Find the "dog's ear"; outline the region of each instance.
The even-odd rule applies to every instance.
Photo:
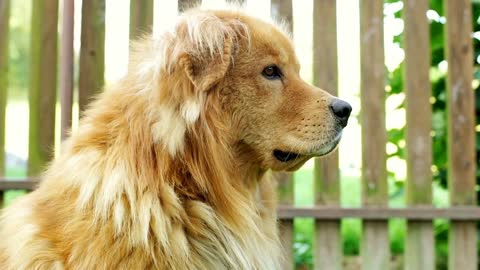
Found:
[[[228,70],[231,63],[233,42],[231,37],[225,37],[221,47],[217,48],[210,48],[210,50],[206,50],[191,54],[186,53],[181,56],[179,60],[179,65],[183,70],[190,81],[198,91],[206,91],[210,89],[224,77]]]

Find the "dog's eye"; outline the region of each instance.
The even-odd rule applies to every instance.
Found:
[[[282,75],[282,74],[279,68],[275,65],[270,65],[272,66],[268,66],[262,71],[262,75],[267,79],[271,80],[280,79]]]

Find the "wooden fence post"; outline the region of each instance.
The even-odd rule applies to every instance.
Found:
[[[293,247],[294,235],[294,218],[289,220],[281,220],[279,224],[279,231],[284,252],[285,260],[283,269],[289,270],[294,268]],[[277,189],[278,193],[278,199],[279,205],[293,205],[294,201],[294,191],[293,174],[286,172],[280,172],[273,174],[276,180],[278,185]],[[293,33],[292,3],[291,0],[271,0],[271,16],[275,19],[281,19],[286,23],[289,31]]]
[[[130,18],[129,37],[130,47],[133,41],[139,38],[143,35],[147,33],[151,33],[153,24],[153,19],[154,11],[153,13],[154,5],[153,0],[130,0]]]
[[[57,44],[58,4],[58,0],[44,0],[44,1],[32,0],[30,56],[29,118],[29,148],[28,171],[28,176],[38,176],[43,169],[45,165],[52,157],[55,134],[55,111],[57,80]]]
[[[6,117],[7,94],[8,84],[8,63],[9,55],[8,51],[9,35],[10,2],[11,0],[0,0],[0,176],[4,176],[6,168],[5,165],[5,155]],[[4,206],[3,205],[3,191],[0,191],[0,207]]]
[[[372,0],[370,1],[360,1],[360,17],[361,85],[361,112],[362,134],[362,205],[367,206],[384,206],[388,205],[386,162],[385,96],[385,73],[383,27],[383,0]],[[361,249],[363,269],[376,270],[383,270],[389,268],[390,255],[388,233],[388,223],[383,221],[363,221],[363,236]]]
[[[476,193],[475,188],[476,184],[475,119],[475,97],[472,89],[473,69],[472,62],[473,56],[471,32],[472,28],[471,0],[458,0],[454,1],[446,0],[445,7],[447,21],[445,29],[446,37],[446,53],[448,65],[447,82],[448,136],[448,156],[449,160],[448,179],[451,205],[476,205]],[[477,234],[475,222],[452,221],[449,236],[449,269],[460,269],[464,270],[477,269]]]
[[[227,0],[228,3],[236,4],[241,6],[241,5],[245,4],[245,0]]]
[[[153,0],[130,0],[130,28],[129,37],[131,41],[137,38],[141,37],[142,34],[149,33],[151,32],[153,23],[153,12],[154,4]]]
[[[327,91],[333,95],[338,95],[338,74],[337,51],[336,1],[314,1],[313,6],[313,84]],[[340,220],[315,220],[314,267],[316,269],[334,270],[342,268],[342,248],[340,230]],[[340,207],[340,186],[338,150],[327,157],[315,159],[314,177],[315,193],[315,205],[319,206]]]
[[[407,205],[412,206],[430,206],[432,201],[432,176],[431,172],[432,154],[432,146],[430,133],[432,129],[432,116],[430,100],[431,94],[431,88],[429,76],[430,61],[429,26],[426,14],[428,7],[428,0],[413,1],[405,0],[404,11],[405,33],[405,60],[404,81],[406,88],[406,110],[407,124],[406,128],[407,156]],[[433,225],[431,221],[423,221],[407,220],[407,234],[405,250],[405,270],[431,270],[435,269]]]
[[[287,30],[291,33],[293,34],[293,21],[292,4],[292,0],[271,0],[271,17],[277,20],[279,20],[286,23],[287,25]]]
[[[74,83],[74,0],[63,0],[63,17],[61,39],[61,52],[60,75],[60,92],[61,114],[61,139],[62,141],[66,139],[71,128],[72,122],[73,85]]]
[[[178,0],[178,10],[179,12],[183,12],[189,9],[190,8],[199,6],[202,4],[202,0]]]
[[[80,112],[83,112],[86,106],[91,100],[93,96],[101,91],[104,85],[104,73],[105,59],[104,55],[105,45],[105,0],[83,0],[82,5],[81,41],[79,76],[79,106]]]

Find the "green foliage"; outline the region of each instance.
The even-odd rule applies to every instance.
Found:
[[[343,219],[342,222],[341,231],[343,246],[343,251],[346,256],[360,255],[360,253],[361,231],[361,219]]]
[[[297,269],[313,269],[313,248],[314,230],[313,232],[314,224],[314,220],[310,218],[297,218],[294,222],[294,230],[295,234],[294,245],[294,262]]]
[[[443,270],[448,268],[448,237],[449,225],[448,221],[444,220],[435,220],[434,223],[434,236],[436,241],[435,244],[436,257],[435,255],[436,263],[436,269]]]
[[[392,255],[396,255],[403,254],[404,252],[404,246],[406,227],[406,222],[405,220],[397,219],[391,219],[389,222],[389,231],[390,245],[390,249],[392,253]]]

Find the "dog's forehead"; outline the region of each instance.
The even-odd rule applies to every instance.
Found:
[[[286,63],[297,64],[297,61],[293,44],[289,36],[280,30],[277,26],[270,23],[265,22],[258,19],[252,18],[246,22],[251,32],[252,37],[254,37],[253,42],[257,42],[268,47],[269,53],[275,56],[282,62]]]
[[[238,20],[246,25],[250,33],[251,40],[250,44],[253,45],[258,44],[268,48],[268,53],[276,58],[282,63],[294,65],[298,70],[299,66],[299,63],[295,53],[293,43],[288,33],[279,25],[265,21],[242,12],[236,11],[214,11],[215,15],[221,18],[228,19],[234,19]]]

